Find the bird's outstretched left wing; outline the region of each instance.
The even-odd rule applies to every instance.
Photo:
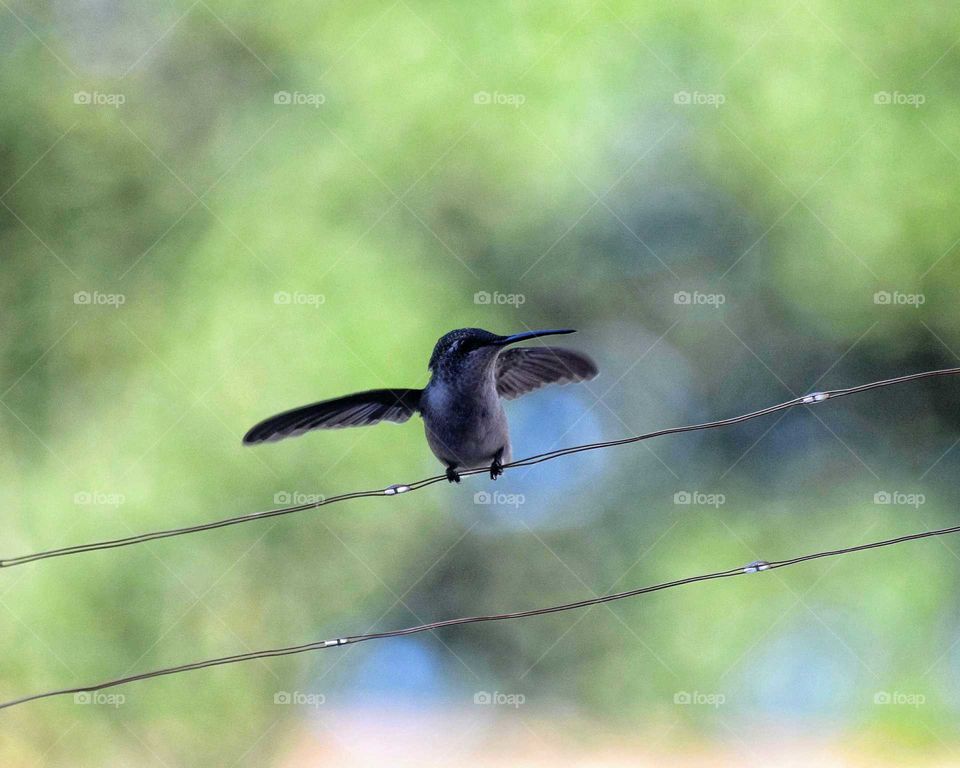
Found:
[[[505,399],[513,399],[545,385],[554,383],[561,384],[592,379],[598,374],[598,368],[591,358],[580,352],[566,348],[554,347],[531,347],[506,349],[498,356],[496,364],[496,385],[498,394]]]
[[[244,445],[277,440],[302,434],[308,430],[339,428],[369,425],[385,420],[400,423],[407,421],[418,409],[422,389],[379,389],[361,392],[301,407],[278,414],[262,421],[251,428],[243,438]]]

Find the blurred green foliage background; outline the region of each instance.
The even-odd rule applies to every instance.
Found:
[[[603,370],[591,384],[543,391],[510,405],[516,456],[752,410],[806,392],[958,364],[960,14],[954,4],[786,2],[352,3],[5,1],[0,8],[0,295],[4,332],[0,337],[0,537],[3,557],[260,510],[304,497],[409,481],[438,471],[417,422],[311,436],[250,450],[239,439],[254,421],[281,409],[363,388],[423,385],[432,342],[448,329],[475,325],[502,333],[569,324]],[[737,426],[593,454],[390,500],[366,500],[215,532],[25,566],[0,573],[1,698],[230,653],[457,616],[538,607],[749,562],[833,548],[956,522],[960,390],[948,379],[922,382]],[[584,750],[640,734],[666,754],[699,745],[755,760],[755,743],[826,742],[876,761],[908,751],[914,760],[956,754],[960,647],[956,593],[960,544],[943,538],[741,580],[705,584],[591,610],[181,675],[122,688],[123,702],[40,701],[0,714],[0,761],[5,765],[281,765],[304,740],[322,751],[344,743],[358,761],[401,712],[423,719],[459,712],[479,736],[457,747],[462,760],[520,721],[518,740],[566,740]],[[439,761],[429,740],[396,749],[384,763]],[[524,696],[521,707],[474,704],[479,692]],[[275,704],[291,691],[323,696],[322,707]],[[517,495],[476,503],[481,490]]]

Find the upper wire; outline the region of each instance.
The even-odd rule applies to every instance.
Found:
[[[384,488],[345,493],[297,505],[241,515],[205,523],[138,534],[126,537],[58,548],[19,556],[0,559],[0,568],[7,568],[47,559],[93,551],[123,547],[155,540],[217,529],[242,523],[301,512],[352,499],[373,497],[392,496],[419,490],[447,479],[445,475],[437,475],[411,483],[390,485]],[[630,444],[668,435],[730,426],[798,406],[809,405],[874,389],[926,378],[960,374],[960,366],[911,374],[846,388],[815,392],[771,406],[734,417],[690,425],[668,428],[616,440],[596,442],[549,451],[504,464],[502,469],[530,466],[572,454]],[[469,476],[489,472],[485,467],[458,471],[459,476]]]

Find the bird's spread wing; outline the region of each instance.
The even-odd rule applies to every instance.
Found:
[[[272,416],[251,428],[244,437],[243,442],[249,444],[278,440],[302,434],[308,430],[337,428],[370,425],[384,420],[399,423],[407,421],[418,409],[422,389],[379,389],[362,392],[301,407]]]
[[[499,395],[506,399],[513,399],[547,384],[555,383],[560,384],[593,379],[598,373],[597,365],[586,355],[571,349],[555,347],[508,348],[498,356],[496,366],[496,386]]]

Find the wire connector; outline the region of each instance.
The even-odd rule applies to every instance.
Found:
[[[802,398],[801,402],[805,404],[809,404],[821,402],[829,398],[829,393],[825,392],[815,392],[807,395]]]
[[[389,486],[383,491],[384,495],[394,495],[401,494],[407,492],[411,489],[409,485],[403,484],[394,484]]]
[[[768,570],[771,570],[770,562],[763,560],[757,560],[749,564],[742,569],[745,574],[750,574]]]

